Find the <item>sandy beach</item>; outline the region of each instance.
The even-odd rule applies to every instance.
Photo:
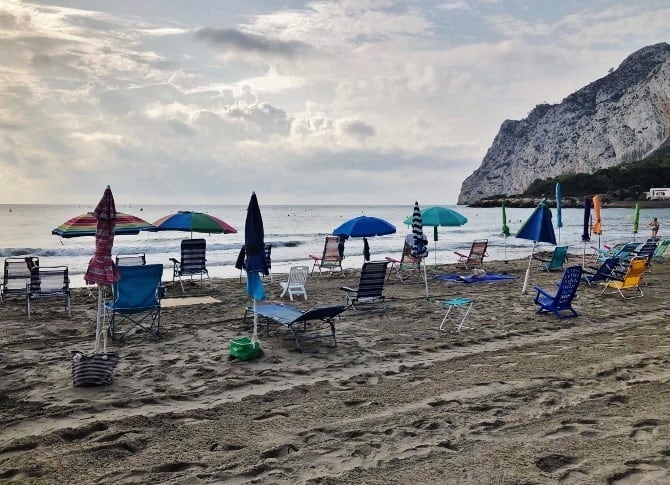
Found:
[[[370,313],[347,309],[336,324],[338,347],[328,338],[306,344],[306,352],[298,353],[287,329],[271,325],[269,337],[261,327],[262,357],[252,362],[229,359],[229,339],[251,335],[251,320],[242,321],[249,299],[239,278],[215,280],[213,290],[189,284],[185,296],[209,298],[177,301],[182,292],[169,281],[161,323],[164,335],[157,339],[141,333],[109,346],[121,356],[112,386],[74,389],[71,379],[70,350],[92,351],[97,292],[82,287],[73,291],[72,318],[67,318],[58,300],[37,301],[32,320],[27,319],[24,300],[8,299],[0,305],[0,483],[321,483],[459,483],[603,483],[670,483],[670,263],[656,263],[646,278],[645,297],[626,301],[617,295],[601,295],[602,288],[582,284],[573,306],[582,314],[577,318],[559,320],[550,314],[535,314],[533,284],[553,292],[561,274],[532,271],[528,294],[520,293],[528,260],[487,262],[486,272],[518,276],[510,281],[476,284],[441,282],[434,275],[468,272],[454,265],[428,266],[430,300],[418,278],[404,284],[393,277],[386,282],[387,311]],[[302,309],[345,302],[340,286],[357,286],[358,274],[350,269],[344,278],[311,276],[307,282],[308,300],[297,299],[293,304]],[[466,296],[474,301],[467,328],[457,333],[453,324],[438,330],[445,311],[435,300]],[[282,274],[265,279],[268,301],[280,301]]]

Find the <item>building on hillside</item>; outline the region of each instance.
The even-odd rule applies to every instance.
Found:
[[[652,200],[665,199],[670,199],[670,188],[651,188],[647,194],[647,198]]]

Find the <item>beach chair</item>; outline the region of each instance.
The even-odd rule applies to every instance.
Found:
[[[32,268],[39,266],[39,258],[36,256],[28,256],[24,257],[9,257],[4,260],[3,278],[0,287],[0,303],[6,297],[10,295],[23,297],[26,293],[26,284],[30,281]]]
[[[458,257],[459,255],[458,263],[463,263],[467,269],[478,266],[483,268],[483,258],[488,255],[486,252],[488,243],[488,239],[480,239],[473,242],[468,255],[457,251],[453,251]]]
[[[640,242],[629,242],[626,243],[615,251],[612,252],[611,256],[617,256],[620,261],[620,265],[627,266],[628,263],[633,256],[635,251],[641,244]]]
[[[206,267],[206,243],[205,239],[186,239],[181,241],[181,259],[169,258],[173,265],[173,279],[178,278],[181,286],[182,292],[185,292],[182,277],[187,276],[191,278],[199,274],[201,285],[203,281],[203,276],[206,276],[210,284],[210,291],[212,288],[212,283]]]
[[[344,273],[342,266],[342,257],[338,245],[340,241],[338,236],[330,235],[326,237],[324,245],[323,254],[320,256],[310,254],[309,256],[313,261],[312,269],[310,274],[314,274],[314,270],[318,269],[321,276],[323,270],[328,270],[332,275],[332,272],[339,269],[343,277]]]
[[[255,311],[253,307],[247,307],[243,320],[243,324],[248,314],[255,314],[266,319],[266,335],[269,335],[269,323],[276,323],[289,329],[295,341],[297,349],[303,353],[303,341],[320,339],[324,337],[323,332],[308,334],[307,331],[318,331],[321,326],[312,324],[327,323],[330,328],[330,335],[333,341],[333,347],[337,346],[335,323],[336,318],[348,308],[343,305],[317,307],[304,311],[289,305],[270,303],[256,305]]]
[[[146,265],[146,260],[145,253],[136,253],[134,254],[118,254],[115,259],[116,265],[119,266],[129,266]]]
[[[537,271],[544,270],[548,272],[559,270],[563,270],[563,267],[567,259],[568,250],[568,246],[556,246],[552,254],[551,258],[547,259],[533,254],[533,258],[541,262],[538,266]]]
[[[155,336],[160,336],[161,299],[164,295],[165,288],[161,284],[163,269],[162,264],[150,264],[141,266],[118,266],[121,278],[112,285],[112,300],[105,304],[105,319],[109,324],[109,334],[114,339],[123,338],[132,330],[146,331]]]
[[[603,294],[614,294],[618,293],[622,298],[627,299],[638,298],[644,296],[643,292],[641,287],[643,276],[647,266],[647,258],[643,257],[634,257],[629,263],[623,276],[612,276],[606,280]],[[631,290],[635,292],[631,297]],[[607,291],[612,289],[615,291]]]
[[[287,281],[280,283],[283,291],[279,297],[283,297],[287,292],[291,301],[293,301],[293,295],[303,295],[305,300],[307,300],[307,292],[305,286],[309,271],[309,266],[294,266],[289,269],[289,273]]]
[[[619,265],[619,261],[618,257],[611,257],[607,259],[597,268],[591,267],[588,270],[584,267],[582,277],[583,279],[590,287],[597,283],[603,283],[613,276],[616,276],[618,273],[617,269]]]
[[[422,260],[414,255],[412,253],[413,247],[405,240],[401,257],[400,259],[396,259],[389,257],[384,258],[392,265],[389,267],[387,279],[389,279],[394,270],[396,275],[401,282],[405,282],[403,278],[407,278],[409,275],[416,274],[420,276],[422,283],[424,280],[424,274],[422,271]]]
[[[564,272],[556,293],[552,295],[540,287],[534,286],[537,293],[534,302],[541,307],[535,313],[551,312],[559,319],[579,316],[578,312],[572,307],[572,301],[576,294],[582,275],[582,266],[576,265],[567,268]]]
[[[341,290],[345,291],[346,295],[347,304],[358,310],[369,309],[385,309],[385,298],[383,294],[385,280],[388,261],[375,261],[364,263],[361,270],[359,284],[357,288],[345,287],[341,287]]]
[[[65,310],[70,318],[71,314],[71,306],[68,270],[67,266],[46,267],[42,266],[34,266],[25,288],[28,319],[31,319],[32,304],[33,300],[51,298],[63,298]]]
[[[659,262],[663,261],[664,259],[664,255],[667,249],[670,244],[670,239],[665,239],[659,244],[656,250],[652,256],[652,261]]]

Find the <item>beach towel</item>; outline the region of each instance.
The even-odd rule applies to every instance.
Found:
[[[441,281],[450,282],[477,283],[486,283],[510,281],[518,277],[509,274],[487,273],[480,276],[470,274],[466,275],[451,274],[437,275],[436,278]]]

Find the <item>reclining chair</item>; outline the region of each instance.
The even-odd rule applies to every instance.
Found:
[[[36,299],[53,298],[63,298],[64,302],[65,310],[70,317],[71,311],[70,294],[68,270],[67,266],[48,267],[42,266],[36,266],[32,269],[30,278],[25,287],[28,319],[31,319],[32,300]]]
[[[160,336],[160,323],[161,305],[160,300],[164,295],[165,288],[161,284],[163,269],[162,264],[151,264],[140,266],[118,266],[121,277],[112,287],[113,300],[105,304],[105,317],[109,324],[109,334],[114,339],[123,337],[134,329],[146,331],[155,336]],[[121,326],[126,326],[125,331]]]
[[[559,270],[563,271],[563,267],[567,259],[568,250],[568,246],[556,246],[552,254],[551,258],[547,259],[533,254],[533,258],[541,262],[538,266],[538,270],[544,270],[548,272]]]
[[[557,292],[553,295],[539,287],[535,286],[537,293],[534,302],[541,307],[535,313],[550,312],[560,319],[568,317],[575,317],[579,315],[572,307],[572,301],[576,294],[582,275],[582,267],[578,265],[567,268],[563,274],[561,281],[558,286]],[[570,314],[563,314],[566,310]]]
[[[340,239],[338,236],[328,235],[330,236],[326,236],[323,253],[321,256],[313,255],[308,255],[314,262],[310,275],[318,268],[320,275],[322,274],[322,269],[332,272],[338,269],[344,277],[344,272],[342,266],[342,258],[339,247]]]
[[[384,285],[388,261],[365,262],[361,270],[359,285],[357,288],[341,287],[346,293],[347,304],[358,310],[367,309],[385,309],[385,298],[383,294]]]
[[[212,289],[212,283],[206,267],[206,239],[186,239],[181,241],[181,259],[170,258],[170,261],[173,262],[173,283],[175,277],[179,278],[182,292],[185,292],[182,277],[187,276],[192,277],[200,274],[200,281],[202,285],[203,275],[205,275],[209,281],[210,285],[210,289]]]
[[[473,242],[468,255],[457,251],[453,252],[459,257],[458,262],[463,263],[466,268],[470,270],[473,267],[483,267],[483,258],[488,255],[486,253],[488,242],[487,238],[473,241]]]
[[[4,260],[4,267],[2,283],[0,285],[0,303],[7,296],[11,295],[23,297],[26,293],[26,284],[30,281],[32,268],[39,266],[39,258],[36,256],[28,256],[26,257],[9,257]]]
[[[422,264],[424,264],[421,259],[412,253],[413,247],[408,243],[406,237],[403,247],[401,258],[399,260],[389,257],[384,258],[391,264],[388,274],[387,279],[389,279],[394,269],[399,280],[404,283],[403,278],[413,273],[418,273],[423,283],[424,279],[424,274],[422,270]]]

